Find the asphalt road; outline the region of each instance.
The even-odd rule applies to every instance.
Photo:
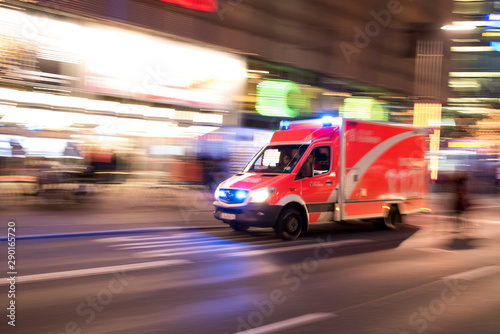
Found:
[[[317,226],[294,242],[280,241],[271,230],[251,230],[247,232],[235,232],[223,226],[219,228],[180,229],[21,239],[16,242],[15,286],[10,284],[6,268],[0,283],[0,299],[3,303],[0,333],[90,333],[95,334],[224,333],[392,333],[397,334],[420,333],[499,333],[500,288],[500,222],[494,212],[481,211],[466,230],[456,233],[448,218],[441,216],[421,216],[408,219],[409,225],[398,231],[377,231],[369,224]],[[15,300],[15,327],[8,324],[11,311],[7,309],[11,300]],[[7,268],[8,244],[2,240],[1,251]],[[15,298],[7,297],[14,287]]]

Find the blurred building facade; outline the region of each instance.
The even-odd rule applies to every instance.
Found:
[[[178,5],[173,1],[149,0],[111,0],[107,1],[61,0],[46,0],[41,1],[29,1],[31,8],[63,11],[87,17],[97,18],[162,33],[171,37],[223,48],[235,54],[290,66],[311,73],[294,77],[310,83],[310,77],[316,74],[313,84],[330,89],[357,90],[388,98],[394,93],[412,97],[417,93],[441,102],[446,100],[447,81],[443,80],[435,87],[436,79],[416,70],[419,42],[440,39],[440,27],[451,20],[452,1],[440,1],[439,5],[425,1],[403,1],[389,0],[345,2],[324,0],[304,1],[230,1],[226,0],[182,1],[187,8]],[[274,66],[269,77],[288,76],[289,71]],[[415,89],[416,82],[422,86],[431,87],[432,94]],[[438,69],[439,74],[446,74],[446,63]],[[199,5],[198,10],[189,3],[198,4],[210,3],[216,6]]]
[[[467,70],[459,68],[474,63],[464,49],[456,49],[474,37],[459,37],[439,28],[461,17],[465,20],[478,19],[484,12],[495,13],[497,1],[407,1],[387,0],[346,2],[327,0],[300,1],[228,0],[179,1],[157,0],[34,0],[24,1],[6,0],[1,3],[3,11],[0,58],[2,68],[0,74],[3,134],[19,135],[14,124],[27,124],[30,135],[62,139],[60,153],[68,142],[85,147],[81,152],[96,151],[90,156],[109,159],[113,147],[125,155],[139,152],[158,164],[153,168],[148,164],[143,169],[158,169],[159,164],[167,165],[181,158],[227,159],[232,154],[229,170],[237,170],[267,139],[281,119],[319,117],[323,115],[341,115],[350,117],[411,123],[437,128],[434,138],[435,153],[450,139],[458,139],[469,126],[483,119],[463,117],[456,108],[463,108],[471,94],[478,98],[478,90],[471,92],[458,74]],[[495,76],[491,76],[479,83],[482,92],[493,92]],[[482,52],[473,66],[485,66]],[[486,62],[494,67],[495,61],[493,56]],[[482,36],[481,43],[492,36]],[[450,120],[453,126],[447,126],[445,119]],[[4,147],[10,138],[3,137]],[[171,176],[181,172],[169,170]],[[434,153],[436,168],[439,157]]]
[[[206,1],[216,4],[215,11],[197,10],[158,0],[116,0],[112,1],[56,0],[37,1],[38,5],[92,17],[101,18],[157,31],[203,43],[224,47],[238,53],[257,56],[261,58],[336,77],[349,79],[413,95],[416,41],[434,38],[440,27],[450,21],[452,1],[440,1],[439,5],[425,1],[407,1],[387,0],[346,2],[325,0],[303,1],[296,0],[286,1],[243,0],[235,1],[220,0]],[[183,3],[203,3],[203,1],[185,1]]]
[[[454,137],[482,140],[500,140],[500,134],[497,127],[500,123],[498,112],[500,106],[500,14],[500,1],[455,1],[453,9],[453,21],[455,26],[470,26],[468,30],[461,30],[450,33],[451,44],[450,48],[451,54],[451,60],[448,84],[450,88],[450,92],[447,103],[449,113],[454,113],[457,121],[462,126],[456,129],[462,132],[450,134]]]
[[[500,133],[499,129],[500,121],[500,71],[500,50],[498,46],[500,23],[500,1],[492,0],[488,1],[453,1],[452,14],[451,30],[447,31],[447,37],[450,42],[450,63],[448,79],[449,93],[443,112],[443,117],[451,121],[443,130],[443,153],[447,153],[442,162],[442,169],[449,172],[464,170],[470,173],[472,181],[470,183],[472,190],[492,192],[498,190],[498,170],[500,170]]]

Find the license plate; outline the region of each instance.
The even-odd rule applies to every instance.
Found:
[[[231,220],[235,220],[236,218],[236,214],[226,213],[222,212],[220,216],[221,219]]]

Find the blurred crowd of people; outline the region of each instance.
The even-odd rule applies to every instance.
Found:
[[[27,154],[19,142],[11,141],[11,151],[0,156],[0,196],[4,198],[9,197],[13,200],[15,195],[17,199],[21,200],[20,196],[37,196],[44,197],[70,195],[76,199],[80,199],[99,191],[99,187],[108,187],[112,185],[130,185],[137,188],[151,188],[160,185],[177,185],[203,187],[208,190],[212,191],[225,179],[229,177],[229,159],[208,157],[196,158],[185,156],[161,156],[148,154],[143,150],[122,150],[118,147],[106,149],[68,142],[61,156],[36,156]]]

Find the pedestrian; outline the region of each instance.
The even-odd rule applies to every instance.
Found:
[[[463,228],[465,220],[464,216],[465,212],[469,209],[470,203],[468,198],[466,184],[467,186],[467,178],[466,174],[460,174],[454,177],[453,184],[453,206],[452,208],[454,212],[455,224],[458,232]]]

